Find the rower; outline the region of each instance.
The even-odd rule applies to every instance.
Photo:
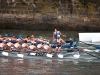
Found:
[[[31,35],[30,39],[31,43],[33,43],[36,47],[38,43],[37,42],[37,38],[34,37],[34,35]]]
[[[43,40],[42,36],[40,36],[38,37],[38,41],[44,42],[43,41]]]
[[[14,45],[14,47],[17,48],[15,49],[20,51],[23,52],[24,50],[25,49],[21,46],[20,41],[17,41]]]
[[[12,42],[8,42],[7,44],[10,48],[11,51],[14,47],[14,44]]]
[[[36,51],[37,53],[38,49],[32,42],[31,45],[29,47],[29,51]]]
[[[4,34],[4,38],[3,36],[5,43],[8,43],[10,38],[9,36],[8,38],[8,34]]]
[[[30,40],[34,41],[35,39],[34,35],[31,35]]]
[[[26,42],[29,43],[31,42],[29,34],[24,40],[28,41]]]
[[[11,37],[11,41],[12,43],[16,43],[17,38],[16,38],[15,34],[12,34]]]
[[[57,42],[57,47],[55,48],[55,52],[56,51],[60,52],[62,43],[64,43],[66,42],[62,39],[61,39],[60,35],[56,36],[58,37],[57,40],[56,44]]]
[[[44,47],[42,43],[42,41],[40,41],[38,45],[37,44],[37,48],[41,51],[44,51]]]
[[[2,34],[0,34],[0,41],[3,41],[4,39],[2,36]]]
[[[27,40],[24,40],[24,44],[23,42],[22,46],[24,49],[24,50],[28,51],[27,50],[29,47],[28,43],[27,45]]]
[[[6,45],[6,43],[5,42],[0,40],[0,47],[1,49],[0,50],[5,50],[9,51],[10,49],[10,47]]]
[[[51,46],[48,45],[50,45],[49,42],[47,42],[43,45],[46,52],[47,51],[49,53],[53,52],[52,51]]]
[[[22,39],[23,38],[21,34],[18,36],[18,39]]]
[[[43,44],[43,40],[42,36],[40,36],[37,38],[38,39],[34,41],[36,42],[35,44],[37,47],[38,44],[41,45]]]

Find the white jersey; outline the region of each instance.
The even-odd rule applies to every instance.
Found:
[[[12,46],[12,43],[10,42],[7,43],[8,46]]]
[[[34,49],[36,47],[32,45],[29,46],[30,49]]]
[[[15,43],[14,45],[17,49],[20,45],[18,43]]]
[[[26,47],[25,44],[22,44],[22,47]]]
[[[38,43],[37,48],[41,48],[42,46],[43,45],[39,44]]]
[[[47,50],[48,48],[48,46],[46,45],[44,45],[44,49]]]
[[[57,39],[57,43],[61,43],[61,39]]]

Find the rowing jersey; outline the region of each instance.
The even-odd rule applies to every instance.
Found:
[[[61,42],[62,44],[61,40],[62,39],[57,39],[57,47],[61,47]]]
[[[56,32],[54,32],[54,39],[57,39],[58,37],[59,34],[60,36],[60,32],[58,31]]]

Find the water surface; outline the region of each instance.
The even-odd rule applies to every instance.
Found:
[[[38,60],[40,59],[36,60],[38,59],[26,59],[10,58],[0,58],[0,75],[100,75],[100,63],[98,62],[78,62],[66,61],[52,60],[44,59]]]
[[[0,75],[100,75],[100,62],[86,62],[84,61],[85,62],[71,61],[58,60],[44,59],[24,59],[12,58],[4,57],[0,57]],[[16,36],[16,37],[20,34],[22,34],[24,38],[25,37],[28,35],[31,36],[29,35],[34,35],[36,37],[40,36],[40,35],[44,37],[42,38],[51,39],[52,39],[53,31],[42,31],[26,30],[6,30],[2,29],[1,31],[0,29],[0,32],[3,36],[5,33],[9,34],[9,37],[13,32]],[[78,38],[78,33],[80,32],[74,31],[61,31],[63,35],[65,35],[71,37]],[[67,39],[66,37],[62,36],[63,39]]]

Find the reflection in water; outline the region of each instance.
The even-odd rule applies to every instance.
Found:
[[[8,59],[1,58],[1,62],[4,63],[8,62]]]
[[[75,65],[76,65],[80,62],[74,60],[73,63]]]
[[[100,65],[99,63],[91,62],[92,63],[88,62],[80,62],[74,61],[76,62],[68,61],[64,61],[52,60],[48,60],[42,59],[44,60],[40,59],[42,60],[30,59],[26,59],[10,58],[2,58],[4,57],[0,58],[0,75],[79,75],[77,74],[82,75],[87,75],[88,72],[88,75],[95,75],[100,74],[99,69],[100,69]]]

